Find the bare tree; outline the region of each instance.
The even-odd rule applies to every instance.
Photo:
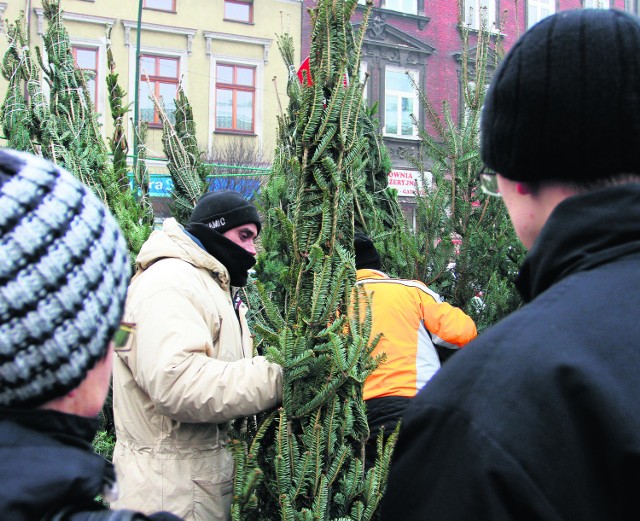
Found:
[[[208,177],[211,188],[215,190],[226,189],[236,190],[251,199],[254,195],[267,180],[271,167],[271,160],[257,145],[251,142],[250,138],[239,136],[232,136],[217,143],[206,157],[205,162],[211,169]]]

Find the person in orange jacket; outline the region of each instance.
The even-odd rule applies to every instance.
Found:
[[[382,428],[387,434],[392,432],[412,398],[422,389],[441,366],[436,346],[452,349],[459,349],[478,335],[474,321],[460,309],[442,301],[441,297],[420,281],[392,278],[380,270],[381,259],[371,239],[363,233],[356,233],[354,239],[356,266],[356,286],[363,289],[370,306],[372,318],[371,338],[381,335],[379,342],[372,353],[373,357],[385,353],[385,361],[365,380],[363,397],[367,407],[367,415],[371,433],[366,449],[366,467],[373,465],[376,453],[376,439]]]

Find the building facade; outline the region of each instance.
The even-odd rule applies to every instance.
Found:
[[[107,71],[107,43],[110,43],[121,85],[128,94],[125,102],[132,106],[130,118],[134,119],[133,110],[138,92],[139,119],[150,123],[147,144],[150,160],[148,164],[155,190],[165,189],[161,173],[166,172],[158,113],[148,95],[161,96],[170,117],[180,82],[192,106],[200,149],[211,155],[231,141],[240,144],[235,147],[255,151],[256,155],[267,161],[272,157],[276,139],[278,104],[274,79],[281,85],[280,95],[285,97],[288,72],[278,51],[276,39],[278,34],[288,33],[300,41],[302,3],[298,0],[61,0],[64,27],[68,30],[77,66],[92,73],[87,85],[100,117],[104,137],[110,136],[113,130],[105,82]],[[41,0],[8,0],[0,3],[0,16],[7,22],[14,22],[24,10],[32,45],[42,46],[42,36],[46,27]],[[0,54],[7,48],[7,37],[0,37]],[[127,121],[129,143],[133,142],[132,125]],[[0,78],[0,96],[4,97],[6,82]],[[139,68],[135,64],[138,49],[140,53]],[[280,102],[286,107],[286,99]]]

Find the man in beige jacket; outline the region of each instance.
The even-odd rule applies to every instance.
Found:
[[[114,372],[114,408],[117,438],[114,457],[121,490],[117,508],[135,508],[144,512],[167,510],[188,520],[229,520],[232,497],[234,465],[232,455],[226,449],[228,421],[260,412],[278,405],[282,397],[282,368],[260,356],[253,356],[252,340],[245,317],[247,309],[236,294],[236,288],[246,285],[249,270],[255,263],[255,240],[262,226],[256,209],[237,192],[225,190],[205,194],[197,204],[185,229],[173,218],[165,220],[162,230],[154,231],[137,256],[137,271],[129,288],[124,319],[135,326],[135,337],[128,350],[117,350]]]

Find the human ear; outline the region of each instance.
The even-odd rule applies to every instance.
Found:
[[[533,191],[528,183],[521,182],[517,182],[516,185],[516,190],[519,195],[528,195],[532,194]]]

